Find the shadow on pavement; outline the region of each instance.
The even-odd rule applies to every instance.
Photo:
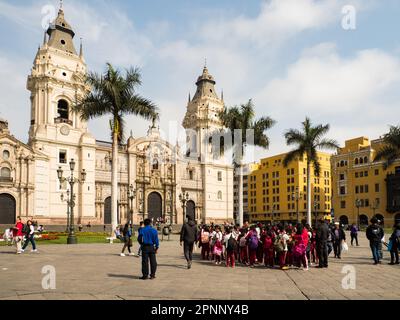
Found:
[[[127,275],[113,274],[108,274],[108,277],[117,278],[132,279],[140,280],[140,276]]]

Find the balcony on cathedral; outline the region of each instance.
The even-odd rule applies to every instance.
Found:
[[[13,183],[13,178],[11,177],[6,177],[0,176],[0,183]]]
[[[54,119],[55,124],[67,124],[71,126],[73,126],[73,121],[68,119],[64,119],[64,118],[59,117]]]

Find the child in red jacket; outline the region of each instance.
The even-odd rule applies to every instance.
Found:
[[[274,268],[274,259],[275,255],[274,248],[274,242],[275,238],[273,233],[269,227],[264,233],[263,237],[264,257],[264,263],[266,267]]]

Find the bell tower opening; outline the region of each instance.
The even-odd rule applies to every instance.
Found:
[[[62,99],[58,101],[57,107],[57,111],[58,119],[66,121],[67,120],[69,120],[69,105],[67,101]]]

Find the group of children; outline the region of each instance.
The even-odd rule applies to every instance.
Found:
[[[308,225],[297,224],[296,226],[279,224],[275,226],[258,224],[250,226],[246,223],[243,227],[227,225],[223,226],[203,225],[200,230],[198,242],[201,249],[201,255],[203,260],[211,260],[217,265],[221,265],[224,260],[227,267],[235,268],[235,261],[243,265],[251,267],[262,264],[269,268],[273,268],[278,265],[282,270],[286,270],[293,266],[298,268],[303,267],[303,270],[308,270],[309,262],[318,263],[316,244],[316,232]]]

